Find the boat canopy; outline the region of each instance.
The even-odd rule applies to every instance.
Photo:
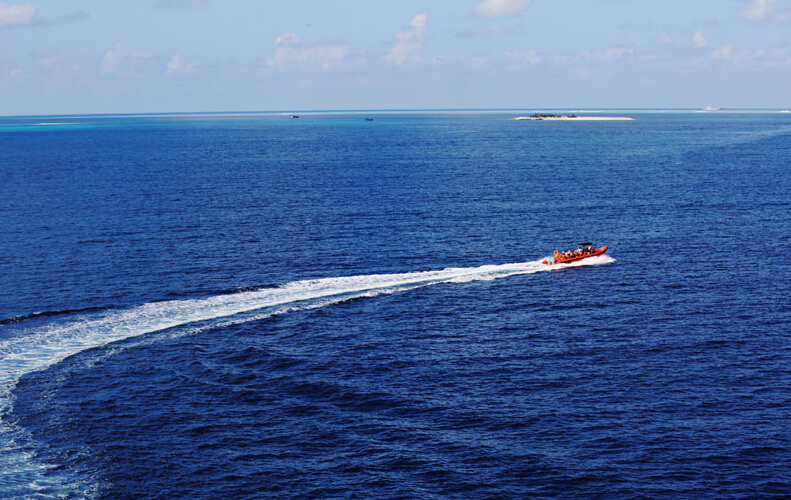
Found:
[[[591,246],[594,244],[591,242],[582,242],[584,243],[579,243],[579,246]]]

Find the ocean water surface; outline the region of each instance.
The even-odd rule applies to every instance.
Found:
[[[791,258],[791,116],[778,113],[616,112],[635,118],[620,122],[514,121],[519,112],[301,113],[299,120],[268,113],[128,116],[0,117],[0,463],[0,498],[190,498],[384,498],[786,498],[791,496]],[[610,245],[607,255],[551,269],[540,260],[581,240]]]

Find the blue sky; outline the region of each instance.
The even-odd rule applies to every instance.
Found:
[[[378,0],[111,0],[0,1],[0,115],[31,114],[335,109],[700,107],[791,108],[791,0]]]

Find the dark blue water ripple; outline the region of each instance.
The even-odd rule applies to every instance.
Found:
[[[35,459],[77,475],[105,498],[781,498],[791,495],[790,459],[791,349],[786,298],[791,270],[783,251],[791,226],[791,124],[780,115],[641,114],[631,123],[515,122],[502,115],[390,115],[366,123],[354,116],[138,119],[82,127],[0,133],[8,160],[1,179],[21,187],[0,203],[6,222],[0,293],[0,340],[17,341],[33,330],[160,301],[227,297],[300,279],[414,271],[534,260],[579,237],[611,245],[614,263],[512,276],[494,280],[438,284],[374,296],[361,296],[225,322],[223,318],[178,326],[87,350],[22,377],[13,392],[14,406],[3,419],[30,432]]]
[[[590,332],[593,325],[613,319],[621,307],[600,302],[596,320],[573,314],[552,328],[506,327],[524,322],[544,324],[557,310],[536,314],[519,292],[536,278],[529,276],[483,287],[451,285],[353,303],[173,339],[159,338],[100,358],[100,364],[84,364],[98,353],[74,358],[40,374],[30,375],[17,392],[23,425],[35,430],[39,414],[20,402],[42,402],[42,434],[53,448],[89,448],[71,466],[104,472],[101,479],[113,485],[107,495],[154,497],[162,490],[176,496],[240,498],[248,494],[261,497],[411,497],[626,496],[744,496],[758,488],[770,494],[769,482],[787,493],[788,484],[780,481],[789,452],[786,421],[777,417],[787,408],[788,388],[766,383],[769,375],[782,373],[789,354],[777,354],[778,340],[764,339],[750,350],[776,353],[753,360],[744,359],[748,341],[732,335],[715,340],[693,333],[671,340],[645,323],[642,334],[617,330]],[[482,295],[501,297],[513,304],[510,308],[478,306],[475,315],[468,313],[469,304],[484,301]],[[580,277],[595,292],[600,277]],[[59,401],[58,419],[52,419],[51,402]],[[410,302],[416,314],[404,316],[402,307]],[[143,476],[149,494],[139,492]]]

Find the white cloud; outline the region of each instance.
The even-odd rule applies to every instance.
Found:
[[[404,32],[400,32],[396,34],[398,42],[391,51],[391,56],[396,65],[400,66],[406,63],[409,58],[417,53],[421,47],[426,26],[427,20],[426,14],[419,14],[414,16],[410,24],[412,29]]]
[[[747,19],[755,21],[763,20],[768,18],[777,0],[753,0],[751,5],[741,13],[741,16]]]
[[[791,47],[785,47],[773,50],[768,52],[763,49],[737,49],[731,45],[725,45],[711,52],[710,59],[712,60],[726,62],[735,66],[758,68],[756,67],[774,68],[791,66]]]
[[[101,64],[100,75],[108,75],[112,74],[116,72],[119,66],[121,58],[120,50],[122,50],[122,46],[119,44],[114,52],[113,50],[107,52],[103,58]]]
[[[725,45],[720,48],[712,52],[712,57],[715,59],[730,59],[733,54],[733,46],[729,45]]]
[[[422,38],[423,34],[425,30],[427,18],[426,14],[417,14],[413,19],[410,24],[413,28],[417,38]]]
[[[38,59],[37,64],[41,67],[50,69],[54,68],[59,65],[59,61],[57,57],[53,55],[48,55]]]
[[[302,66],[313,66],[317,65],[326,71],[343,60],[348,55],[348,48],[344,45],[302,45],[296,33],[290,32],[277,37],[275,43],[276,48],[274,56],[268,60],[267,65],[271,67],[278,66],[284,66],[290,64],[296,64]]]
[[[197,63],[193,61],[186,61],[182,60],[181,54],[175,54],[170,60],[167,65],[167,76],[183,76],[192,74],[197,66]]]
[[[296,33],[292,32],[283,34],[277,37],[275,43],[276,46],[295,44],[299,42],[299,39]]]
[[[12,69],[7,73],[6,80],[9,81],[15,82],[22,81],[24,77],[24,71],[21,69],[15,68],[17,69]]]
[[[566,54],[557,54],[553,57],[553,61],[557,64],[561,64],[561,65],[570,63],[572,61],[572,57],[570,55]]]
[[[673,44],[674,40],[672,36],[666,32],[661,32],[658,39],[661,44]]]
[[[130,77],[139,76],[143,74],[152,62],[153,56],[150,52],[140,51],[137,52],[129,51],[121,44],[117,44],[114,50],[111,50],[106,53],[101,62],[100,73],[101,76],[115,77]]]
[[[541,57],[537,52],[535,49],[530,49],[526,55],[524,56],[525,60],[526,61],[532,65],[534,65],[540,62],[541,62]]]
[[[485,57],[475,56],[470,58],[470,64],[474,69],[478,70],[485,69],[485,68],[487,64],[487,60]]]
[[[705,47],[707,44],[707,40],[701,31],[696,31],[693,37],[693,40],[695,47]]]
[[[493,17],[514,16],[519,14],[528,8],[532,0],[484,0],[476,6],[475,11],[478,16],[485,17]]]
[[[628,52],[631,53],[631,49],[627,49],[623,47],[609,47],[605,53],[606,58],[610,60],[619,59]]]
[[[637,53],[634,48],[621,46],[612,46],[605,50],[592,52],[587,50],[574,54],[557,54],[552,57],[548,57],[546,61],[553,62],[558,65],[566,65],[570,64],[579,65],[594,65],[602,63],[607,63],[623,59],[629,56],[629,59],[646,60],[645,56]]]
[[[511,60],[517,63],[526,63],[532,65],[538,64],[542,61],[542,57],[536,50],[531,48],[527,53],[522,53],[515,49],[507,53],[507,57]],[[515,68],[517,66],[512,65],[511,68]]]
[[[177,71],[182,67],[181,56],[180,54],[177,54],[172,57],[167,66],[169,70],[173,71]]]
[[[9,5],[5,3],[0,3],[0,27],[3,27],[17,25],[26,25],[32,23],[36,16],[36,9],[31,3],[15,5]]]

